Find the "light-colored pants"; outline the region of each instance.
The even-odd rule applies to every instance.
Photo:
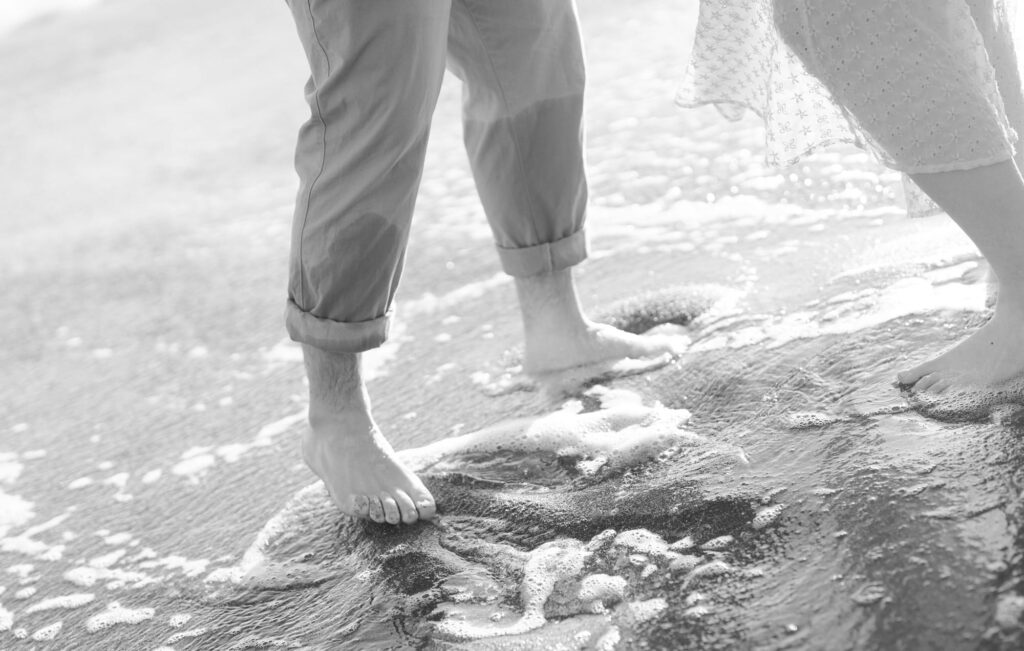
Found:
[[[571,267],[587,257],[583,227],[587,194],[583,155],[582,117],[585,71],[574,0],[288,0],[312,73],[305,90],[312,116],[300,130],[295,158],[300,184],[293,227],[286,325],[292,339],[334,352],[358,352],[377,347],[386,340],[393,297],[401,275],[415,199],[421,177],[430,124],[446,63],[464,83],[464,137],[476,185],[495,238],[502,268],[512,276],[529,276]]]

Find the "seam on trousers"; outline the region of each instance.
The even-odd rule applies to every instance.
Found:
[[[322,125],[321,163],[319,171],[311,182],[307,193],[305,210],[302,219],[298,242],[298,261],[300,278],[304,276],[303,263],[304,234],[308,219],[312,194],[317,183],[323,175],[326,165],[327,125],[323,117],[320,102],[320,85],[316,84],[314,95],[316,111],[316,115]],[[327,76],[329,79],[331,70],[330,61],[325,48],[319,36],[310,0],[306,0],[306,4],[312,33],[318,47],[323,55],[327,70]],[[298,289],[300,302],[305,306],[304,289],[305,283],[301,280]]]
[[[511,128],[511,108],[489,49],[483,37],[483,33],[474,15],[468,0],[455,0],[465,7],[466,14],[472,24],[485,55],[495,81],[496,87],[505,106],[509,119],[511,138],[515,152],[516,164],[525,183],[527,179],[526,170],[522,157],[520,145],[515,128]],[[537,225],[537,213],[532,196],[526,192],[529,209],[534,242],[541,239]]]

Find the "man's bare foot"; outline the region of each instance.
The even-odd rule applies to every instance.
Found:
[[[607,325],[594,323],[584,316],[577,297],[570,269],[524,278],[516,278],[516,286],[523,318],[525,338],[523,369],[529,375],[539,375],[623,359],[646,359],[682,353],[685,343],[682,338],[667,336],[648,336],[632,334]]]
[[[992,387],[1024,373],[1024,300],[1002,296],[991,319],[974,333],[938,357],[897,375],[899,383],[920,392],[940,394],[950,389],[963,387],[984,388]]]
[[[523,362],[523,371],[529,375],[539,375],[621,359],[647,359],[682,354],[686,342],[681,338],[664,335],[652,336],[632,334],[608,325],[585,321],[579,328],[552,328],[540,336],[527,337]]]
[[[394,450],[368,415],[357,409],[342,415],[310,416],[311,430],[304,436],[302,449],[305,462],[323,481],[329,493],[342,512],[354,517],[395,524],[402,522],[410,524],[420,519],[431,519],[435,513],[434,499],[418,477],[396,458]]]
[[[435,500],[420,479],[400,461],[372,418],[369,397],[361,377],[360,357],[359,353],[333,353],[303,344],[303,349],[310,389],[309,421],[311,429],[304,437],[302,446],[305,462],[323,481],[333,500],[342,511],[350,516],[395,524],[433,518],[435,511]]]

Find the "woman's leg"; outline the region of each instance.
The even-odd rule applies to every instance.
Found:
[[[1000,284],[1000,295],[993,320],[948,352],[898,376],[901,383],[919,390],[941,391],[953,386],[994,384],[1024,372],[1024,180],[1007,144],[1010,126],[1021,127],[1023,102],[1012,38],[1002,3],[976,0],[906,0],[902,2],[875,0],[841,3],[828,0],[774,0],[775,23],[784,40],[875,145],[894,167],[922,171],[961,163],[974,169],[909,175],[964,230],[988,260]]]
[[[1024,179],[1013,160],[964,171],[911,175],[915,182],[939,204],[973,241],[988,261],[999,282],[999,294],[994,314],[989,322],[945,354],[898,375],[900,383],[935,392],[962,385],[992,385],[1024,373]]]

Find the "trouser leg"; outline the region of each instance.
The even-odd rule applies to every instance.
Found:
[[[301,180],[292,231],[286,326],[293,340],[338,352],[360,352],[380,345],[386,339],[390,308],[402,269],[416,193],[419,185],[431,119],[444,70],[451,0],[289,0],[312,75],[305,89],[312,115],[300,130],[296,152],[296,168]]]
[[[449,68],[464,81],[463,117],[465,142],[477,188],[495,238],[503,270],[514,276],[529,276],[571,267],[586,258],[586,240],[583,228],[586,213],[587,185],[584,168],[583,103],[585,74],[583,52],[573,0],[452,0],[449,52]]]

